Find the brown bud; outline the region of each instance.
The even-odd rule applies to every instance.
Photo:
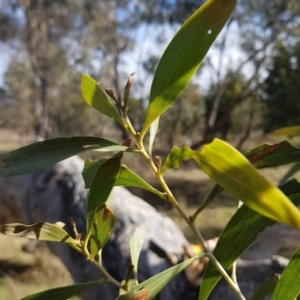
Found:
[[[106,88],[105,87],[105,91],[109,96],[110,98],[114,100],[117,104],[119,103],[114,94],[113,90]]]
[[[129,139],[125,141],[122,143],[123,146],[130,147],[131,141],[131,139]]]

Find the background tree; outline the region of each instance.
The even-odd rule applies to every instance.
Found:
[[[275,51],[268,68],[268,74],[264,82],[262,89],[261,101],[263,108],[263,128],[265,132],[269,132],[281,127],[293,125],[298,125],[300,121],[300,45],[299,41],[294,47],[287,47],[281,42],[279,42],[275,49]]]
[[[128,0],[100,1],[90,0],[82,2],[69,1],[0,0],[0,40],[11,48],[10,65],[6,75],[6,84],[5,89],[10,101],[2,100],[2,106],[13,118],[4,118],[3,124],[10,124],[17,127],[22,135],[34,132],[37,138],[61,135],[84,134],[91,130],[96,134],[104,134],[107,129],[111,130],[114,126],[106,118],[101,119],[89,109],[83,108],[79,94],[79,74],[83,72],[91,74],[94,78],[113,90],[118,96],[130,72],[137,71],[132,90],[133,101],[138,100],[131,112],[136,112],[135,122],[138,129],[144,116],[143,108],[148,99],[149,82],[165,44],[176,29],[203,1],[189,0],[138,1]],[[188,94],[183,94],[176,107],[172,108],[172,124],[167,120],[171,115],[161,120],[167,124],[163,127],[169,139],[174,139],[167,133],[172,127],[177,129],[171,133],[186,134],[191,140],[193,148],[197,148],[212,139],[214,135],[229,137],[234,134],[240,138],[235,139],[240,148],[250,134],[253,115],[257,120],[260,113],[256,100],[261,97],[261,85],[264,81],[271,54],[278,40],[289,49],[298,40],[300,4],[296,1],[241,0],[234,15],[223,32],[203,65],[201,74],[193,81],[194,87],[199,86],[199,100],[193,102]],[[235,126],[237,120],[232,119],[240,109],[243,113],[243,126]],[[241,88],[234,88],[235,84],[239,84]]]

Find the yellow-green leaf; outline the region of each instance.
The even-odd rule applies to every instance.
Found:
[[[113,119],[121,124],[123,124],[124,123],[113,104],[99,86],[96,81],[84,73],[82,76],[81,85],[82,94],[85,101],[88,104],[100,112],[104,114]]]
[[[279,136],[293,136],[300,135],[300,125],[295,125],[297,126],[290,126],[281,128],[274,131],[273,134]]]
[[[300,229],[300,214],[296,207],[289,200],[279,189],[268,182],[244,156],[230,145],[222,140],[216,139],[212,143],[205,145],[199,153],[196,161],[202,170],[212,179],[237,198],[244,202],[248,207],[269,218],[286,224],[295,228]]]
[[[161,174],[171,168],[179,168],[181,162],[184,161],[185,161],[197,155],[195,151],[186,146],[179,148],[175,146],[174,146],[168,155],[160,171]]]
[[[20,223],[5,224],[0,226],[0,232],[7,236],[24,237],[32,239],[36,239],[46,241],[57,242],[61,242],[69,244],[79,244],[80,242],[75,240],[64,230],[57,225],[45,222],[40,222],[30,225],[18,224]]]

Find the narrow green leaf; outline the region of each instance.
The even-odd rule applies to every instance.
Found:
[[[118,153],[113,157],[109,159],[104,163],[100,165],[95,174],[91,185],[88,197],[87,210],[87,232],[93,224],[99,206],[107,201],[116,181],[119,174],[121,165],[122,153]]]
[[[208,205],[214,199],[221,193],[225,190],[219,185],[217,183],[210,192],[203,202],[197,210],[193,215],[191,218],[194,223],[195,221],[195,220],[197,217]]]
[[[258,168],[264,168],[278,166],[282,165],[296,162],[300,161],[300,148],[291,145],[288,141],[284,141],[277,144],[270,144],[266,143],[256,147],[251,150],[244,153],[245,156]]]
[[[64,137],[60,138],[51,139],[29,145],[5,154],[0,155],[0,176],[13,176],[35,171],[47,167],[60,161],[80,153],[84,151],[97,149],[101,148],[102,151],[126,151],[128,147],[117,144],[108,140],[97,137]]]
[[[300,162],[299,162],[295,164],[294,164],[281,179],[279,183],[279,185],[283,184],[284,183],[292,176],[297,172],[300,170]]]
[[[266,296],[272,294],[279,280],[279,277],[275,275],[275,276],[265,282],[256,290],[254,294],[251,298],[250,300],[264,300]]]
[[[98,209],[95,215],[94,221],[92,225],[92,231],[91,236],[89,241],[90,243],[90,252],[91,256],[90,259],[92,260],[99,251],[101,249],[102,249],[109,239],[110,236],[114,225],[115,219],[115,217],[113,211],[105,204],[101,204]]]
[[[85,100],[87,104],[88,104],[100,112],[104,114],[113,119],[121,124],[123,124],[124,123],[113,104],[99,86],[96,81],[87,75],[83,73],[81,83],[81,88],[84,100]]]
[[[126,166],[125,165],[121,165],[121,167],[119,175],[115,183],[115,186],[126,186],[137,187],[142,188],[155,194],[161,197],[161,192],[151,186],[145,181],[141,178],[135,173]],[[82,174],[85,182],[85,186],[86,188],[90,188],[92,180],[97,170],[103,163],[107,161],[107,160],[108,159],[104,158],[103,159],[96,161],[91,161],[90,159],[86,160]]]
[[[99,167],[109,159],[105,158],[102,158],[102,159],[95,161],[90,160],[92,159],[87,159],[85,162],[84,167],[82,173],[83,178],[85,183],[85,188],[88,189],[90,188],[94,177]]]
[[[138,283],[138,261],[142,248],[144,237],[144,233],[141,229],[137,228],[136,229],[133,235],[130,239],[129,243],[130,249],[131,263],[132,261],[133,268],[136,284]]]
[[[273,226],[276,222],[261,215],[255,212],[246,206],[241,206],[230,220],[220,236],[216,247],[214,251],[215,256],[225,269],[229,269],[233,263],[255,240],[258,234],[268,226]],[[209,262],[205,271],[202,282],[200,292],[199,299],[206,300],[217,283],[221,278],[220,274],[213,264]],[[294,179],[289,181],[280,188],[290,199],[296,206],[300,204],[300,184]]]
[[[83,283],[69,286],[51,289],[27,296],[19,300],[66,300],[82,291],[95,286],[98,286],[107,282],[104,280],[98,280],[96,281]]]
[[[40,222],[30,225],[18,224],[20,223],[5,224],[0,226],[0,232],[5,235],[10,236],[20,237],[24,237],[32,239],[36,239],[46,241],[57,242],[61,242],[69,244],[79,244],[79,241],[74,240],[68,233],[57,225],[44,222]]]
[[[300,278],[299,273],[300,275],[300,247],[298,247],[291,259],[288,265],[285,269],[278,283],[272,296],[271,300],[294,299],[295,299],[299,296],[300,292]]]
[[[162,57],[159,63],[153,79],[150,95],[150,100],[146,115],[146,119],[142,133],[143,136],[151,124],[155,120],[178,98],[200,65],[207,52],[230,16],[236,4],[236,0],[208,0],[186,21],[169,44]]]
[[[227,143],[216,138],[212,143],[207,145],[200,151],[196,161],[202,170],[212,179],[238,199],[244,202],[244,204],[261,214],[272,219],[286,224],[300,230],[300,214],[298,210],[280,190],[267,181],[243,155]]]
[[[140,284],[133,287],[128,293],[121,295],[116,299],[120,300],[129,300],[144,299],[150,300],[154,298],[166,285],[172,279],[187,267],[195,261],[203,256],[202,253],[181,263],[162,272],[154,276]]]
[[[273,134],[279,136],[293,136],[300,135],[300,125],[296,125],[298,126],[290,126],[281,128],[274,131]]]

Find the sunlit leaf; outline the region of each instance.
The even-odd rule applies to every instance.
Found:
[[[141,229],[137,228],[136,229],[133,235],[130,239],[129,243],[130,249],[131,262],[132,262],[134,274],[136,282],[137,284],[138,282],[138,261],[142,248],[144,237],[144,233]]]
[[[162,272],[154,276],[140,284],[133,287],[128,293],[121,295],[116,299],[121,300],[129,300],[144,299],[150,300],[154,298],[168,283],[172,279],[182,271],[188,266],[198,259],[204,255],[200,254],[196,256],[181,263]]]
[[[180,95],[196,71],[214,41],[230,16],[236,4],[236,0],[208,0],[186,21],[169,44],[162,57],[159,63],[153,79],[150,95],[150,100],[146,115],[144,127],[142,131],[142,136],[146,132],[152,122],[158,118]]]
[[[151,124],[150,129],[149,146],[149,147],[148,151],[151,156],[152,152],[152,151],[155,138],[158,131],[159,125],[159,119],[161,118],[158,118]]]
[[[214,252],[215,256],[225,269],[229,269],[233,263],[255,240],[258,234],[268,226],[273,226],[276,222],[261,215],[255,212],[246,206],[241,206],[230,220],[220,236]],[[217,283],[221,278],[220,274],[213,264],[209,262],[203,277],[201,286],[199,299],[206,300]],[[300,183],[293,179],[289,181],[280,188],[290,199],[296,206],[300,204]]]
[[[120,283],[123,285],[127,284],[127,290],[122,289],[124,288],[120,288],[119,291],[119,295],[126,294],[128,289],[129,291],[132,287],[136,285],[136,280],[134,279],[129,279],[127,280],[128,281],[124,280]],[[133,265],[130,265],[129,267],[132,273],[133,267]]]
[[[205,145],[199,154],[196,160],[201,169],[212,179],[238,199],[244,202],[244,204],[261,214],[272,219],[286,224],[300,230],[300,214],[298,210],[280,190],[267,181],[243,155],[227,143],[216,138],[212,143]]]
[[[107,282],[104,280],[99,280],[97,281],[89,282],[63,287],[51,289],[27,296],[19,300],[66,300],[82,291],[95,286],[98,286]]]
[[[0,155],[0,175],[7,176],[13,176],[35,171],[47,167],[60,161],[80,153],[84,151],[97,149],[101,148],[104,151],[126,151],[128,147],[117,144],[108,140],[97,137],[71,137],[69,138],[63,137],[61,138],[51,139],[29,145],[5,154]]]
[[[269,144],[264,144],[254,148],[251,150],[244,153],[245,156],[258,168],[263,168],[276,166],[286,164],[300,160],[300,149],[291,145],[291,144],[285,141],[280,143],[271,145]],[[197,161],[199,155],[198,151],[191,150],[188,146],[184,146],[180,148],[174,146],[168,155],[160,171],[162,173],[171,168],[178,168],[181,162],[192,158]],[[224,190],[220,185],[216,184],[211,192],[196,212],[192,218],[195,219],[200,212],[219,194]],[[298,169],[293,169],[292,172]]]
[[[87,75],[83,74],[82,77],[81,84],[81,88],[84,100],[91,106],[100,112],[115,120],[121,124],[123,124],[124,123],[121,118],[113,104],[99,86],[96,81]]]
[[[274,131],[273,134],[279,136],[293,136],[300,135],[300,125],[296,125],[298,126],[290,126],[281,128]]]
[[[89,230],[93,224],[99,206],[107,201],[116,181],[119,174],[121,165],[122,153],[118,153],[113,157],[109,159],[104,163],[100,165],[95,174],[91,185],[88,197],[87,210],[87,230]]]
[[[266,143],[256,147],[251,150],[244,153],[245,156],[258,168],[264,168],[278,166],[296,162],[300,160],[300,148],[291,145],[288,141],[284,141],[277,144],[270,144]]]
[[[191,150],[189,147],[185,146],[179,148],[175,146],[174,146],[168,155],[160,171],[161,174],[165,172],[167,170],[173,168],[179,168],[181,162],[184,161],[188,160],[190,158],[195,157],[197,156],[196,151]]]
[[[294,299],[298,298],[297,297],[300,293],[300,275],[299,277],[300,271],[300,248],[299,246],[293,255],[288,265],[285,269],[278,283],[272,296],[271,300]]]
[[[79,241],[74,240],[68,233],[57,225],[44,222],[40,222],[30,225],[18,224],[20,223],[5,224],[0,226],[0,232],[5,235],[10,236],[20,237],[24,237],[32,239],[36,239],[45,241],[58,242],[63,242],[69,244],[79,244]]]
[[[162,193],[148,184],[148,183],[141,178],[135,173],[126,166],[125,165],[121,165],[121,167],[119,175],[115,183],[115,186],[126,186],[137,187],[142,188],[155,194],[161,197]],[[85,186],[86,188],[90,188],[91,183],[94,176],[99,166],[103,164],[103,163],[107,161],[107,159],[103,158],[103,159],[96,161],[86,160],[82,174],[85,182]]]
[[[110,236],[114,225],[115,219],[115,217],[113,211],[105,204],[101,204],[98,209],[95,215],[93,224],[92,225],[92,231],[91,236],[89,241],[90,245],[90,259],[92,260],[99,251],[101,249],[102,249],[109,239]]]

